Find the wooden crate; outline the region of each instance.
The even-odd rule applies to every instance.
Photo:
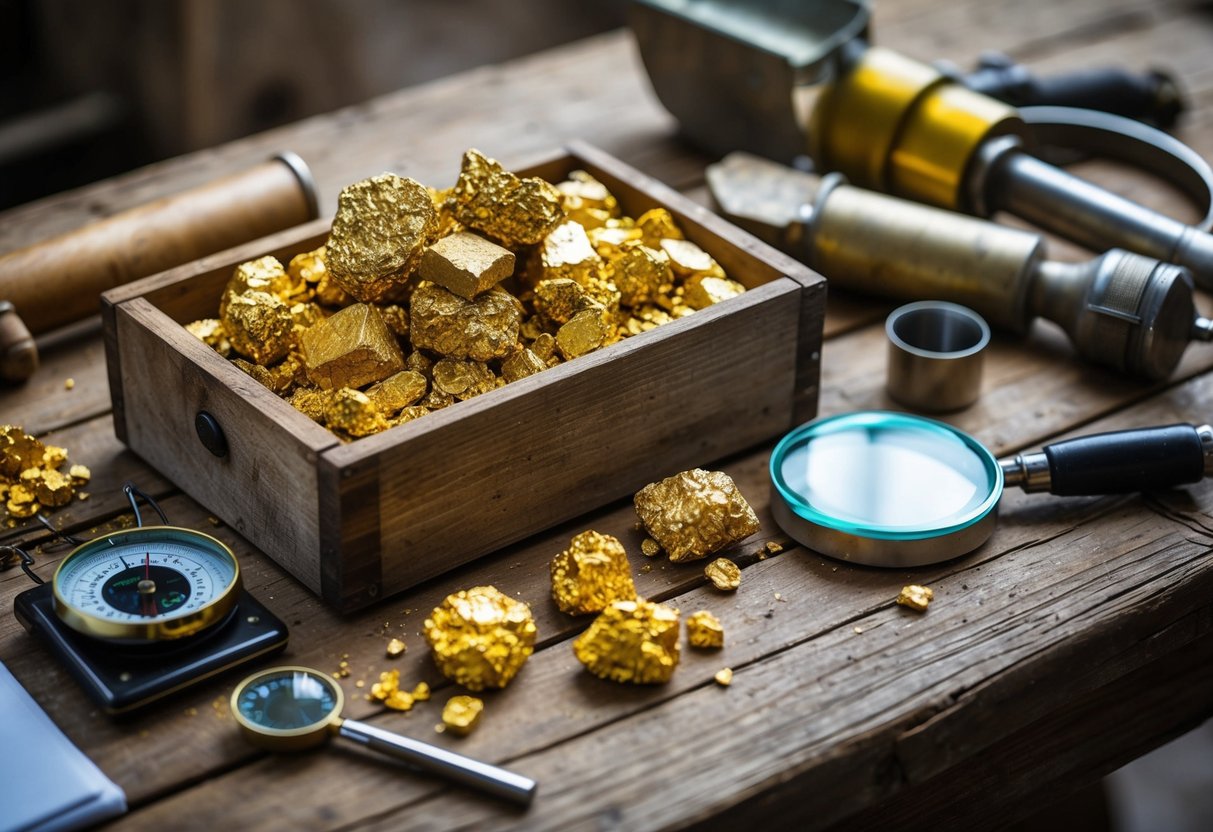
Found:
[[[180,324],[216,314],[220,295],[236,264],[271,253],[281,261],[325,243],[329,221],[312,222],[108,292],[103,299],[106,351],[116,433],[125,444],[329,602],[342,610],[358,608],[635,491],[657,478],[713,461],[773,436],[816,414],[825,280],[677,193],[593,147],[577,144],[551,161],[518,172],[560,182],[572,169],[585,169],[608,186],[631,217],[660,204],[674,213],[687,236],[709,252],[748,292],[702,311],[374,436],[344,444],[188,333]],[[204,448],[194,428],[200,410],[213,415],[225,434],[229,453],[219,458]]]

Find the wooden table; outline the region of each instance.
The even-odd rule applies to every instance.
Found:
[[[987,545],[960,560],[908,573],[842,565],[790,544],[775,558],[755,555],[768,539],[788,544],[767,509],[768,445],[720,462],[759,511],[764,530],[733,552],[745,566],[741,591],[725,596],[703,585],[702,566],[644,561],[630,503],[616,503],[351,617],[340,617],[120,445],[112,434],[101,343],[96,324],[43,345],[44,366],[29,385],[0,393],[0,417],[65,446],[94,472],[90,498],[58,513],[59,522],[86,534],[115,522],[125,510],[118,488],[130,478],[160,497],[174,522],[215,533],[238,551],[250,589],[292,627],[287,659],[331,671],[348,659],[349,714],[509,766],[540,780],[540,796],[527,814],[403,770],[354,748],[290,757],[265,756],[240,741],[225,702],[237,678],[222,677],[121,723],[101,715],[10,615],[0,616],[0,657],[76,743],[125,789],[133,811],[116,828],[656,828],[755,823],[788,828],[978,827],[999,825],[1045,805],[1193,726],[1213,713],[1213,488],[1208,484],[1152,495],[1067,500],[1010,493],[1003,501],[1001,526]],[[652,98],[628,32],[617,32],[500,66],[477,70],[16,209],[0,218],[0,249],[8,249],[259,161],[278,148],[293,148],[313,165],[326,215],[342,185],[388,168],[440,185],[453,181],[462,149],[474,145],[512,165],[580,136],[701,199],[704,159],[675,140],[673,121]],[[979,48],[999,48],[1043,71],[1115,62],[1137,69],[1163,63],[1183,79],[1192,107],[1179,134],[1206,156],[1213,156],[1213,18],[1206,7],[1153,0],[1020,0],[1014,3],[906,1],[880,4],[874,19],[880,42],[918,57],[972,63]],[[1213,416],[1213,348],[1193,346],[1170,382],[1149,387],[1078,362],[1058,333],[1040,326],[1027,341],[996,336],[987,358],[985,392],[977,405],[949,419],[1002,455],[1073,432],[1179,421],[1206,422]],[[684,610],[712,609],[727,627],[724,652],[688,651],[670,684],[627,688],[583,673],[569,646],[586,621],[562,616],[548,597],[547,563],[572,535],[587,527],[620,536],[632,555],[640,593]],[[531,602],[539,625],[540,648],[508,690],[488,696],[485,723],[465,741],[434,734],[440,706],[454,690],[436,673],[419,632],[424,615],[449,592],[487,582]],[[826,326],[820,413],[883,406],[884,305],[833,294]],[[435,687],[435,698],[408,715],[381,711],[356,695],[389,668]],[[1185,211],[1176,195],[1139,177],[1093,167],[1094,174],[1154,205]],[[893,605],[899,587],[912,581],[934,587],[936,601],[924,616]],[[0,574],[0,604],[7,608],[29,581],[14,569]],[[388,637],[403,636],[409,651],[397,661],[383,656]],[[731,688],[717,687],[711,676],[724,665],[736,671]],[[48,575],[63,550],[42,553],[39,570]]]

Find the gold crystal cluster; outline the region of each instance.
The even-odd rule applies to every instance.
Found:
[[[553,598],[562,612],[575,615],[602,611],[615,600],[630,600],[636,598],[636,591],[626,553],[622,544],[617,538],[590,530],[577,535],[572,540],[568,549],[555,556],[550,565]]]
[[[0,502],[7,515],[6,524],[12,527],[19,520],[32,517],[43,508],[58,507],[69,503],[79,487],[87,483],[91,475],[89,469],[82,465],[72,465],[64,472],[68,453],[65,448],[45,444],[15,425],[0,425]]]
[[[505,687],[521,668],[533,651],[537,629],[529,606],[508,596],[491,586],[480,586],[448,595],[424,622],[424,634],[438,669],[449,679],[473,691]]]
[[[615,681],[638,684],[663,684],[672,677],[680,658],[680,626],[679,611],[666,605],[641,599],[612,602],[574,642],[574,652],[579,661],[594,675]]]
[[[427,701],[431,694],[428,684],[420,681],[411,691],[401,689],[399,684],[400,680],[400,672],[396,670],[380,672],[378,683],[374,683],[366,698],[370,701],[376,701],[393,710],[410,711],[417,702]]]
[[[476,150],[468,150],[455,187],[439,191],[387,172],[344,188],[326,245],[282,263],[270,256],[238,265],[221,297],[217,317],[191,322],[186,329],[309,417],[347,440],[378,432],[525,377],[691,313],[744,291],[705,250],[686,238],[669,211],[656,207],[634,218],[624,216],[614,195],[590,174],[576,170],[560,183],[516,176]]]
[[[692,469],[644,487],[634,495],[635,510],[649,535],[667,552],[671,561],[679,562],[703,558],[758,531],[760,526],[756,515],[731,478],[723,472]]]

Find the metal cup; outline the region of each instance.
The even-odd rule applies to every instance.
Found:
[[[902,306],[891,313],[886,320],[886,332],[889,342],[886,388],[892,398],[908,407],[925,412],[942,412],[958,410],[971,405],[980,395],[983,353],[990,340],[990,330],[985,320],[975,312],[961,305],[939,301],[921,301]]]

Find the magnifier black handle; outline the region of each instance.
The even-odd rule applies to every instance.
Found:
[[[1064,496],[1094,495],[1158,490],[1200,481],[1213,467],[1213,427],[1178,424],[1169,426],[1136,429],[1091,435],[1063,441],[1044,447],[1042,453],[1020,455],[1000,462],[1008,485],[1019,485],[1026,491],[1045,491]]]

